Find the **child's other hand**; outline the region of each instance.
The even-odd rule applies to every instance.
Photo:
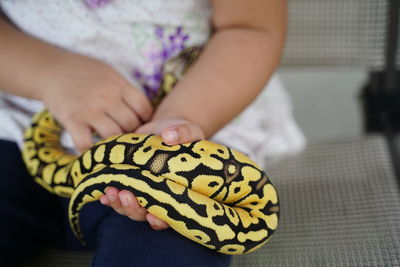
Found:
[[[94,59],[74,54],[67,54],[62,57],[55,66],[49,67],[47,76],[38,86],[41,91],[41,98],[45,104],[71,135],[76,148],[82,151],[92,146],[92,133],[95,132],[104,138],[117,134],[134,131],[152,117],[152,106],[143,92],[133,86],[114,70],[111,66]]]
[[[161,135],[163,140],[166,144],[173,145],[185,143],[194,141],[204,139],[204,134],[201,128],[193,123],[183,119],[177,118],[168,118],[163,120],[152,121],[139,127],[136,132],[143,134],[147,134],[152,133]],[[100,202],[105,205],[112,207],[117,213],[127,216],[133,220],[138,221],[148,221],[151,227],[155,230],[162,230],[168,228],[168,224],[155,216],[147,212],[148,211],[139,205],[134,194],[127,190],[119,190],[113,187],[106,188],[106,194],[100,198]]]

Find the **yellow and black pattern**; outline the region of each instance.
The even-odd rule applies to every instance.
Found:
[[[108,185],[132,191],[141,205],[154,215],[165,221],[175,230],[186,237],[211,249],[228,254],[240,254],[250,252],[264,244],[276,229],[278,224],[279,207],[277,193],[267,176],[258,165],[246,156],[233,149],[204,140],[181,145],[170,146],[163,143],[161,137],[153,135],[125,134],[108,138],[99,142],[80,156],[68,154],[60,145],[61,127],[47,110],[35,115],[32,126],[26,131],[23,157],[29,172],[39,184],[51,192],[63,197],[70,197],[69,216],[71,226],[76,236],[82,241],[83,237],[79,225],[79,213],[86,203],[98,200]]]
[[[98,200],[107,186],[130,190],[136,195],[140,205],[156,216],[165,221],[175,230],[186,237],[211,249],[228,254],[239,254],[251,252],[265,243],[276,229],[278,224],[279,205],[276,191],[266,175],[257,164],[244,155],[227,147],[207,141],[200,141],[181,145],[171,146],[164,144],[159,136],[150,135],[127,134],[111,137],[99,142],[80,156],[69,154],[60,144],[60,137],[63,131],[61,127],[46,109],[36,115],[30,128],[26,129],[23,157],[29,172],[39,184],[49,191],[63,197],[71,198],[69,208],[69,219],[74,234],[83,242],[84,237],[79,225],[79,213],[86,203]],[[189,47],[176,56],[169,59],[163,67],[163,80],[157,96],[151,101],[155,107],[162,101],[163,97],[171,91],[200,53],[200,47]]]
[[[168,59],[164,64],[162,68],[162,79],[160,87],[155,97],[150,101],[154,107],[158,106],[166,95],[172,90],[179,80],[181,80],[183,76],[187,71],[192,64],[196,61],[199,56],[201,51],[201,47],[194,46],[186,48],[176,55]]]

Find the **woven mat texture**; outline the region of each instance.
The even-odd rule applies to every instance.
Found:
[[[281,220],[279,229],[265,246],[252,254],[235,257],[232,266],[396,266],[400,266],[400,200],[399,187],[394,175],[386,143],[382,137],[374,136],[366,138],[311,145],[304,154],[299,157],[283,162],[271,169],[269,175],[277,187],[280,194],[281,208]]]

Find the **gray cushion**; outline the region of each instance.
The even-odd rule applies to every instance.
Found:
[[[280,228],[263,248],[249,255],[235,257],[233,266],[396,266],[400,266],[400,196],[396,179],[394,175],[385,141],[382,137],[374,136],[365,138],[345,140],[338,140],[334,142],[310,145],[304,155],[282,162],[270,170],[269,174],[280,192],[281,210]]]

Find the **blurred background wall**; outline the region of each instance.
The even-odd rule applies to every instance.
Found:
[[[362,114],[359,99],[360,89],[366,81],[367,77],[367,71],[361,68],[333,69],[320,69],[313,67],[311,68],[280,68],[279,73],[285,85],[291,96],[294,107],[294,116],[296,120],[309,142],[321,141],[333,138],[351,137],[363,135]]]
[[[367,81],[369,70],[381,70],[385,64],[385,44],[387,29],[387,19],[388,1],[365,0],[357,1],[335,0],[331,1],[309,0],[289,0],[289,30],[285,54],[279,72],[292,98],[294,105],[294,116],[310,142],[326,140],[332,138],[358,136],[363,133],[363,128],[361,104],[359,100],[360,90]]]

